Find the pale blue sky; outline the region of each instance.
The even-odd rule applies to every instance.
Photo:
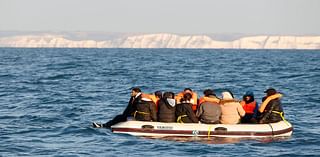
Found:
[[[210,33],[233,33],[256,34],[307,35],[320,35],[320,0],[113,0],[115,1],[107,0],[0,0],[0,31],[87,31],[122,32],[154,33],[161,32],[193,34]]]

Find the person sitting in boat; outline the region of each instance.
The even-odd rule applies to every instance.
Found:
[[[176,102],[174,98],[174,93],[172,92],[166,92],[162,95],[164,96],[159,100],[158,107],[158,121],[161,122],[176,122],[176,118],[175,114],[176,108]]]
[[[124,110],[122,114],[118,115],[111,120],[104,124],[100,124],[93,122],[93,127],[99,127],[97,128],[104,127],[109,128],[113,125],[118,124],[116,123],[127,121],[127,117],[133,116],[135,112],[137,109],[137,104],[141,102],[142,97],[142,93],[140,88],[136,87],[133,87],[131,91],[131,97],[125,110]]]
[[[196,92],[193,92],[191,88],[185,88],[184,91],[181,92],[177,94],[175,98],[177,102],[177,104],[179,104],[186,93],[190,93],[192,97],[191,96],[190,102],[192,105],[192,109],[194,112],[195,113],[196,113],[198,101],[198,97]]]
[[[221,108],[219,103],[220,101],[220,99],[216,97],[216,96],[213,90],[209,89],[205,89],[203,93],[204,93],[204,97],[200,98],[199,101],[199,107],[197,111],[196,116],[199,117],[199,118],[202,123],[211,124],[218,124],[220,119],[221,113]]]
[[[222,93],[222,100],[220,101],[222,114],[221,113],[220,123],[225,124],[236,124],[240,123],[240,119],[245,115],[245,111],[244,110],[240,104],[239,101],[235,100],[233,95],[230,91],[226,91]]]
[[[156,109],[157,108],[159,101],[162,97],[162,92],[160,91],[156,91],[152,94],[144,94],[151,99],[156,105]]]
[[[182,99],[179,100],[181,101],[176,107],[176,112],[177,122],[180,123],[198,123],[198,119],[195,114],[193,110],[192,111],[192,106],[193,104],[191,102],[192,97],[191,93],[185,93]]]
[[[157,121],[157,109],[156,105],[149,96],[142,93],[141,99],[136,105],[136,112],[135,110],[133,117],[134,115],[135,120],[142,121]]]
[[[283,114],[284,114],[280,99],[281,99],[282,95],[283,94],[278,93],[274,88],[270,88],[265,91],[266,95],[263,99],[263,101],[260,107],[259,106],[259,111],[261,114],[259,119],[259,123],[273,123],[278,122],[284,119]]]
[[[254,93],[251,91],[247,91],[243,97],[243,99],[240,104],[242,104],[241,105],[245,111],[245,116],[241,118],[241,123],[257,123],[257,119],[258,109],[259,108],[258,104],[255,100],[254,97]]]

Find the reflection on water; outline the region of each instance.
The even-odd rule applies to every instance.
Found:
[[[156,139],[168,141],[187,142],[195,142],[207,144],[230,144],[237,143],[245,141],[255,141],[263,143],[277,142],[282,141],[288,140],[291,137],[265,137],[261,138],[255,137],[249,137],[243,138],[245,137],[240,138],[224,137],[201,137],[197,136],[185,137],[147,137],[146,136],[142,138],[151,139]]]

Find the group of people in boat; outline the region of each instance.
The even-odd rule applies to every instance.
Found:
[[[213,89],[207,89],[202,92],[204,96],[198,99],[197,93],[186,87],[182,92],[176,94],[172,92],[165,92],[157,91],[153,94],[142,93],[141,89],[135,86],[131,91],[131,96],[128,105],[122,114],[118,115],[108,122],[104,124],[93,123],[93,127],[104,127],[108,128],[117,123],[126,121],[128,117],[132,117],[136,120],[141,121],[174,122],[183,123],[191,123],[220,124],[256,123],[271,123],[278,122],[284,119],[282,106],[280,101],[282,94],[278,92],[273,88],[270,88],[265,91],[266,95],[262,99],[262,104],[259,106],[254,97],[254,93],[250,91],[246,92],[241,101],[235,99],[231,91],[226,90],[222,92],[222,98],[217,97]]]

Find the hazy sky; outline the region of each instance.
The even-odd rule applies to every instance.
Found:
[[[295,35],[320,35],[320,0],[112,0],[7,0],[0,0],[0,31],[16,30],[21,31],[93,31],[116,32],[131,32],[154,33],[158,32],[181,33],[191,34],[210,33],[233,33],[256,34],[272,34]]]

